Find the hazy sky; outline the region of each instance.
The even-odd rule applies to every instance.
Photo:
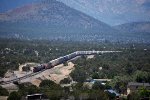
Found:
[[[115,25],[124,23],[140,21],[150,21],[150,0],[58,0],[56,1],[60,1],[73,8],[81,11],[102,21],[106,23],[111,25]],[[0,0],[0,12],[4,12],[11,9],[22,6],[29,3],[36,1],[41,1],[39,0]]]

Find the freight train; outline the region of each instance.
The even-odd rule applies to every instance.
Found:
[[[68,55],[61,57],[58,58],[51,61],[47,64],[42,64],[35,67],[34,66],[33,72],[37,72],[41,71],[45,69],[48,69],[53,68],[53,67],[66,62],[66,61],[70,60],[75,57],[79,55],[78,52],[73,52],[75,53],[72,53]]]
[[[42,64],[35,67],[34,66],[33,72],[37,72],[41,71],[45,69],[48,69],[53,68],[53,67],[66,62],[67,61],[72,59],[76,57],[77,56],[87,55],[96,54],[103,53],[103,51],[78,51],[74,52],[65,56],[61,57],[58,58],[51,61],[47,64]],[[111,52],[113,51],[109,51],[107,52]]]

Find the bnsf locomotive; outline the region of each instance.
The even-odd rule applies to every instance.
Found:
[[[33,72],[38,72],[44,69],[47,69],[48,65],[46,64],[43,64],[39,65],[35,67],[34,66]]]

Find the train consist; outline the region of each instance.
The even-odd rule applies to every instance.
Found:
[[[78,52],[73,52],[75,53],[72,53],[68,55],[61,57],[58,58],[51,61],[47,64],[42,64],[35,67],[34,66],[33,72],[38,72],[42,70],[47,69],[53,68],[53,67],[66,62],[66,61],[70,60],[75,57],[80,55],[79,54]]]
[[[72,59],[78,56],[86,55],[90,55],[101,54],[106,53],[117,52],[119,51],[77,51],[75,52],[74,52],[65,56],[61,57],[58,58],[53,60],[46,64],[42,64],[38,66],[34,67],[33,72],[37,72],[41,71],[45,69],[48,69],[53,68],[53,67],[66,62],[67,61]]]

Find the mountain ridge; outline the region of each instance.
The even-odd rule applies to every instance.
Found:
[[[31,32],[39,33],[42,35],[41,33],[44,33],[50,36],[51,38],[50,34],[54,33],[52,34],[58,33],[59,35],[64,33],[71,34],[82,34],[80,35],[89,34],[99,34],[103,33],[108,34],[113,33],[117,33],[117,31],[110,26],[94,18],[67,6],[65,4],[55,0],[44,0],[45,2],[42,1],[42,2],[33,3],[29,5],[26,5],[22,7],[14,9],[8,12],[7,12],[0,16],[0,25],[1,33],[8,33],[10,32],[19,33],[23,32],[25,35],[25,33],[29,34],[28,32],[33,33]]]
[[[134,33],[150,33],[150,21],[145,21],[143,22],[135,22],[127,23],[115,26],[114,27],[115,29],[125,31],[123,32]]]
[[[58,40],[58,39],[70,41],[95,41],[99,42],[100,41],[104,42],[108,40],[108,41],[113,42],[123,41],[126,42],[148,42],[149,40],[148,36],[143,35],[141,34],[137,34],[137,35],[124,32],[121,30],[116,29],[113,27],[108,25],[103,22],[96,19],[86,14],[68,6],[65,4],[56,0],[42,0],[42,2],[37,2],[14,9],[0,15],[0,37],[4,37],[30,39],[43,39]]]

